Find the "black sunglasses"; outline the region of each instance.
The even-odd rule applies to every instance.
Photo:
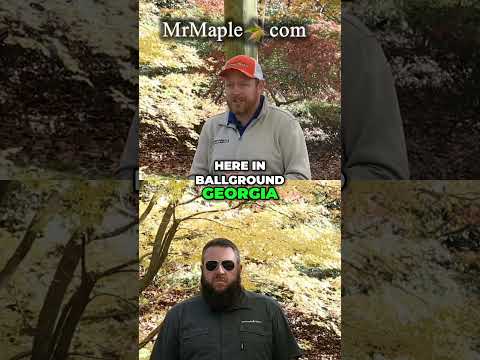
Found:
[[[226,270],[228,271],[232,271],[235,267],[235,263],[231,260],[225,260],[221,262],[222,267]],[[208,271],[212,271],[216,270],[219,264],[219,261],[215,261],[214,260],[210,261],[207,261],[205,265],[205,266]]]

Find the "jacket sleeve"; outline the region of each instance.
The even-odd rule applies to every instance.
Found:
[[[190,171],[189,176],[191,178],[195,175],[208,175],[209,171],[209,150],[211,142],[212,141],[209,129],[210,125],[208,120],[204,124],[201,131],[197,147],[195,154]]]
[[[409,173],[407,155],[402,122],[392,75],[391,71],[381,47],[372,34],[355,18],[342,18],[342,165],[342,172],[347,180],[367,180],[408,179]]]
[[[309,159],[305,139],[304,134],[299,124],[296,120],[293,119],[287,122],[289,126],[283,127],[280,136],[280,146],[284,163],[284,167],[285,171],[284,175],[286,179],[308,180],[311,179],[311,175]]]
[[[279,305],[275,303],[273,314],[273,359],[278,360],[289,360],[296,359],[302,355],[302,353],[291,330],[286,317]]]
[[[139,154],[139,130],[138,121],[139,123],[138,110],[134,116],[131,124],[126,142],[126,144],[121,157],[118,168],[115,171],[115,177],[118,179],[127,180],[131,180],[139,166],[138,162]]]
[[[180,356],[179,331],[179,320],[177,312],[174,309],[168,312],[161,326],[161,329],[158,335],[151,355],[150,360],[180,360]]]

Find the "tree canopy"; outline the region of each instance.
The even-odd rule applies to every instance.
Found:
[[[225,237],[232,240],[239,247],[244,268],[242,283],[247,289],[272,296],[279,301],[287,312],[297,337],[307,354],[306,359],[315,359],[318,354],[325,352],[338,359],[340,355],[340,310],[339,306],[340,286],[340,189],[338,181],[312,182],[293,182],[279,189],[282,200],[263,202],[231,202],[225,201],[207,202],[198,197],[191,183],[175,181],[144,182],[141,192],[140,212],[146,215],[140,226],[140,273],[143,292],[140,297],[140,338],[143,349],[139,355],[147,359],[153,345],[152,340],[167,310],[176,303],[198,292],[199,286],[201,250],[206,242],[216,237]],[[144,281],[160,253],[155,248],[163,248],[159,244],[159,234],[163,234],[164,239],[173,234],[172,242],[163,241],[164,246],[168,245],[167,254],[146,287]],[[166,215],[171,217],[166,227]]]

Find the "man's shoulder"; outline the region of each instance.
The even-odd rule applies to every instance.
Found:
[[[281,308],[280,307],[277,301],[271,297],[261,294],[253,292],[247,291],[245,289],[245,294],[247,299],[249,303],[255,306],[264,306],[268,308],[274,308],[276,309]]]
[[[228,111],[224,111],[224,112],[216,114],[207,119],[205,123],[205,126],[215,126],[219,124],[225,124],[228,116]]]
[[[341,20],[342,18],[342,32],[354,34],[356,38],[367,38],[374,37],[374,35],[371,31],[359,18],[352,14],[347,12],[348,13],[342,14]]]
[[[269,104],[269,112],[268,116],[275,121],[275,125],[278,125],[279,122],[286,125],[298,124],[298,121],[292,113],[285,109],[283,109],[277,106]]]
[[[382,71],[385,67],[385,59],[381,45],[374,33],[367,28],[358,18],[350,14],[344,14],[342,17],[342,51],[344,62],[343,66],[346,71],[351,70],[359,73],[361,69],[368,72],[375,72]]]
[[[178,303],[171,308],[169,312],[173,314],[179,313],[185,310],[186,309],[198,307],[203,305],[203,300],[201,296],[199,295],[195,295],[191,297]]]

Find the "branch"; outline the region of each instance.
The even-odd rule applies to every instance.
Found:
[[[139,263],[143,261],[143,259],[144,259],[149,256],[153,254],[153,252],[148,252],[150,253],[147,253],[143,255],[139,258]]]
[[[158,190],[152,197],[147,207],[140,217],[139,222],[140,223],[142,223],[150,213],[153,208],[158,200],[160,193]]]
[[[86,245],[87,240],[88,236],[86,233],[84,233],[82,239],[82,251],[81,262],[82,280],[83,280],[87,273],[85,261]]]
[[[266,205],[266,209],[267,208],[284,216],[293,221],[294,221],[298,222],[299,221],[292,216],[288,214],[282,212],[268,205]],[[321,232],[319,230],[307,223],[304,223],[302,224],[310,228],[316,232],[320,234]]]
[[[71,352],[73,353],[68,353],[68,356],[74,356],[87,358],[92,359],[110,360],[114,360],[118,358],[111,356],[113,357],[98,357],[91,355],[75,352]]]
[[[151,332],[141,341],[140,342],[138,348],[139,346],[139,349],[143,348],[146,344],[152,340],[160,331],[163,324],[163,322],[159,325]]]
[[[192,218],[189,220],[203,220],[213,222],[218,224],[227,228],[238,230],[240,230],[239,228],[227,225],[224,224],[218,221],[212,219],[206,218],[198,218],[194,217],[196,218]]]
[[[101,273],[96,275],[95,280],[97,281],[102,278],[105,277],[112,275],[119,272],[123,272],[123,270],[124,268],[135,264],[138,263],[139,260],[138,259],[134,259],[125,263],[112,268],[105,271]]]
[[[32,354],[32,351],[25,351],[27,352],[23,352],[16,355],[9,359],[12,360],[19,360],[24,358]]]
[[[116,298],[127,304],[129,306],[136,309],[138,305],[138,303],[133,303],[128,300],[118,295],[109,293],[97,293],[91,298],[89,302],[91,302],[96,298],[102,296],[107,296]]]
[[[415,298],[425,305],[428,306],[428,304],[426,300],[407,289],[398,284],[394,284],[391,282],[388,283],[393,287],[398,289],[402,291],[408,295],[413,297]],[[362,269],[358,266],[355,265],[351,262],[343,258],[341,263],[345,263],[347,264],[356,270],[363,273],[369,277],[373,280],[378,280],[378,278],[372,274],[367,271]]]
[[[88,244],[89,243],[94,242],[92,241],[102,240],[118,236],[125,232],[131,228],[139,223],[137,218],[135,220],[123,226],[112,231],[101,234],[98,235],[89,240]]]
[[[128,312],[125,311],[121,312],[117,312],[109,313],[101,315],[97,315],[83,316],[81,320],[82,322],[87,321],[104,320],[117,317],[124,316],[131,316],[138,319],[138,311]]]
[[[45,201],[45,205],[37,211],[31,220],[25,233],[24,234],[22,239],[12,255],[8,260],[5,266],[0,271],[0,288],[2,288],[3,284],[7,284],[12,276],[18,268],[30,251],[39,234],[45,230],[38,228],[39,224],[45,224],[50,217],[49,210],[50,208],[54,208],[55,203],[58,202],[58,194],[52,193]]]
[[[479,193],[475,193],[469,192],[471,193],[457,194],[459,195],[453,194],[446,194],[449,196],[460,200],[467,201],[476,201],[480,200],[480,195],[479,197],[478,194]],[[477,196],[471,197],[466,196],[471,194],[473,194],[477,195]]]
[[[420,188],[422,189],[418,189],[418,193],[428,195],[435,198],[436,200],[440,200],[444,197],[448,197],[453,198],[464,201],[475,201],[480,200],[480,197],[478,193],[474,192],[468,192],[461,194],[443,193],[439,193],[431,190]],[[468,196],[470,195],[474,197],[472,197]]]
[[[272,89],[267,89],[275,103],[276,106],[286,105],[299,101],[304,100],[304,97],[300,96],[296,98],[284,101],[282,101],[278,100],[275,94]]]
[[[474,229],[474,226],[470,224],[468,224],[458,229],[445,233],[443,233],[437,234],[437,237],[447,237],[453,235],[459,234],[473,227]]]
[[[421,194],[429,195],[429,196],[433,197],[437,200],[440,200],[442,198],[442,194],[440,194],[437,192],[436,192],[429,190],[421,188],[422,189],[418,189],[418,192]]]
[[[127,216],[128,217],[136,219],[138,218],[138,213],[135,213],[128,210],[124,207],[121,207],[117,205],[116,204],[113,208],[117,210],[122,214]]]
[[[279,101],[277,106],[286,105],[299,101],[304,100],[304,97],[299,97],[292,99],[288,100],[281,102],[283,101]]]
[[[193,198],[181,203],[177,203],[179,204],[176,206],[180,206],[188,204],[192,202],[201,197],[201,193],[200,195],[198,195],[194,197]]]
[[[478,192],[466,192],[462,194],[455,194],[444,192],[438,192],[422,188],[418,189],[419,194],[425,194],[435,198],[437,200],[443,199],[441,198],[444,197],[448,197],[455,198],[459,200],[468,201],[476,201],[480,199],[480,197]],[[474,197],[469,197],[469,195],[471,195]]]
[[[203,211],[196,213],[193,214],[177,220],[179,223],[184,221],[195,217],[202,214],[210,213],[223,212],[233,210],[238,208],[244,205],[245,203],[246,202],[241,202],[235,206],[231,208],[214,210]]]

